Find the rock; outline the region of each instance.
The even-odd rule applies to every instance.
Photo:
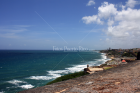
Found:
[[[140,60],[140,52],[138,52],[137,56],[137,60]]]
[[[121,82],[115,82],[115,85],[117,85],[121,84]]]
[[[98,71],[103,71],[103,68],[96,68],[88,67],[87,69],[90,71],[95,71],[93,72]]]
[[[87,73],[92,74],[96,72],[94,71],[90,72]]]

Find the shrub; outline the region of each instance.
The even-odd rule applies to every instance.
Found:
[[[103,68],[106,70],[114,67],[105,67],[107,68]]]
[[[81,72],[70,73],[72,74],[67,74],[63,76],[59,77],[52,81],[47,83],[46,85],[50,85],[50,84],[58,82],[63,81],[74,78],[82,76],[87,74],[89,73],[84,73],[84,71],[79,71]]]
[[[130,57],[134,57],[129,53],[125,53],[121,56],[123,57],[125,56]]]

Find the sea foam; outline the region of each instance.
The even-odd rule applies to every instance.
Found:
[[[66,68],[63,70],[58,70],[54,71],[54,70],[47,71],[48,74],[45,76],[31,76],[25,79],[43,80],[47,80],[54,79],[61,76],[65,74],[77,72],[81,71],[88,66],[87,65],[87,64],[91,66],[93,66],[97,65],[97,66],[107,61],[108,60],[110,59],[107,59],[106,55],[105,57],[105,53],[101,53],[101,55],[102,59],[97,59],[94,61],[86,61],[81,63],[83,64],[76,65],[72,65],[72,67]]]
[[[29,79],[40,80],[47,80],[52,79],[52,77],[46,76],[31,76],[25,79]]]
[[[24,81],[16,80],[15,79],[13,80],[7,81],[7,82],[12,84],[17,85],[20,83],[28,83]]]
[[[14,80],[7,81],[8,83],[13,84],[16,86],[14,87],[19,87],[25,89],[33,88],[34,86],[30,84],[27,83],[27,82],[19,80],[14,79]],[[10,88],[9,86],[8,88]]]
[[[29,89],[34,87],[34,86],[30,84],[28,84],[24,85],[18,86],[24,89]]]

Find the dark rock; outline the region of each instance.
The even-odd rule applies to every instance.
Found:
[[[137,56],[137,60],[140,60],[140,52],[138,52]]]

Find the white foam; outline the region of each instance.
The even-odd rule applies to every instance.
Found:
[[[84,65],[77,65],[69,68],[65,68],[67,69],[69,73],[72,73],[80,71],[84,69],[85,67],[86,69],[86,64]]]
[[[58,70],[56,71],[48,71],[47,70],[48,74],[47,76],[30,76],[29,78],[25,78],[28,79],[41,80],[48,80],[56,78],[61,76],[61,74],[65,74],[69,73],[65,70]]]
[[[21,81],[21,80],[15,80],[16,79],[8,81],[7,82],[15,85],[14,88],[17,88],[17,87],[23,88],[23,89],[29,89],[29,88],[33,88],[34,86],[30,84],[28,84],[27,82],[24,81]],[[10,87],[6,87],[6,88],[10,88]],[[25,83],[25,84],[24,83]],[[24,85],[23,84],[24,84]],[[0,92],[1,93],[1,92]],[[3,93],[3,92],[2,92]]]
[[[49,76],[51,77],[51,79],[59,77],[63,74],[65,74],[77,72],[83,70],[84,67],[85,69],[86,65],[76,65],[74,66],[69,68],[65,68],[65,70],[61,70],[53,71],[47,71]]]
[[[24,89],[29,89],[34,87],[34,86],[30,84],[28,84],[24,85],[18,86]]]
[[[50,74],[56,74],[65,73],[63,74],[67,73],[67,70],[59,70],[55,71],[46,71]]]
[[[53,74],[53,70],[52,73],[47,74],[53,78],[60,77],[62,75],[54,73]]]
[[[24,81],[17,80],[13,79],[15,80],[7,81],[7,82],[12,84],[17,85],[20,83],[28,83]]]
[[[0,93],[5,93],[3,91],[1,92]]]
[[[31,76],[28,78],[25,79],[29,79],[40,80],[47,80],[52,79],[52,77],[44,76]]]
[[[59,77],[61,77],[62,74],[75,73],[73,72],[81,71],[84,67],[85,69],[86,65],[77,65],[70,68],[66,68],[65,70],[58,70],[54,71],[50,70],[52,71],[48,71],[47,70],[48,74],[47,76],[31,76],[25,79],[29,79],[40,80],[48,80],[53,79]]]
[[[47,80],[54,79],[61,76],[61,75],[71,73],[82,71],[83,69],[87,67],[87,63],[90,67],[91,66],[97,65],[96,66],[101,64],[107,61],[108,60],[105,54],[106,53],[101,53],[101,57],[103,58],[99,59],[95,59],[95,61],[92,61],[82,62],[82,64],[78,65],[73,65],[72,67],[66,68],[64,69],[66,70],[57,70],[55,71],[51,70],[46,72],[48,72],[47,76],[30,76],[29,78],[25,78],[27,79],[42,80]]]
[[[105,62],[107,59],[105,55],[105,53],[102,53],[101,57],[102,55],[102,59],[98,59],[95,61],[91,61],[85,62],[80,65],[73,65],[72,67],[66,68],[64,69],[66,70],[61,70],[51,71],[47,71],[49,76],[51,77],[47,79],[51,79],[59,77],[63,74],[74,73],[74,72],[78,72],[82,70],[87,67],[87,63],[88,64],[91,66],[95,65],[99,65]]]

